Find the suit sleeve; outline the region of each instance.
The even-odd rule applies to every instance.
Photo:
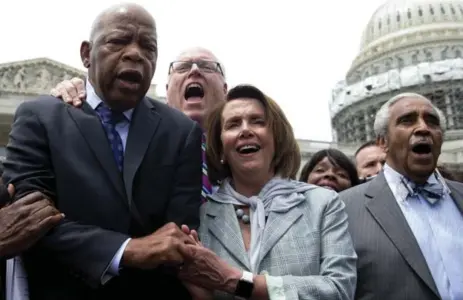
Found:
[[[186,224],[192,229],[198,229],[199,225],[199,210],[201,203],[200,197],[202,185],[202,157],[201,153],[202,131],[198,125],[194,123],[186,139],[183,149],[179,152],[179,156],[174,177],[174,183],[169,206],[167,210],[166,217],[166,222],[173,222],[179,225]]]
[[[55,178],[48,141],[47,132],[33,108],[33,103],[26,102],[18,106],[10,134],[9,142],[6,149],[6,159],[4,165],[4,177],[6,182],[14,184],[16,190],[15,201],[30,192],[41,191],[54,201],[58,201],[56,193]],[[113,257],[121,246],[129,237],[123,234],[102,229],[94,226],[84,225],[65,219],[34,246],[33,251],[41,252],[48,257],[52,257],[90,285],[95,287],[101,284],[101,279]]]
[[[353,299],[355,291],[357,274],[356,269],[356,265],[357,257],[348,230],[347,214],[344,211],[344,203],[340,201],[337,195],[330,201],[325,209],[322,221],[321,244],[321,252],[320,271],[318,276],[272,276],[266,275],[267,288],[270,300],[276,300],[280,299],[293,300],[301,299],[308,300],[320,300],[324,299],[337,300],[348,300]]]

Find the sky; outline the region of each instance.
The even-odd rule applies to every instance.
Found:
[[[193,0],[141,0],[129,2],[139,3],[152,13],[157,23],[159,54],[157,69],[153,82],[158,85],[157,93],[164,96],[169,62],[175,58],[183,49],[199,46],[211,49],[225,66],[229,87],[244,83],[253,84],[278,102],[291,122],[297,138],[324,141],[332,141],[328,104],[331,98],[331,90],[338,81],[342,80],[358,52],[362,33],[372,14],[385,0],[318,1],[300,0]],[[79,52],[80,42],[88,38],[91,25],[98,13],[110,6],[122,2],[115,0],[90,0],[70,1],[46,0],[37,1],[27,0],[0,1],[0,63],[40,57],[47,57],[83,70]]]

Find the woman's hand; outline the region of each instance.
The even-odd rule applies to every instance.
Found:
[[[242,271],[231,266],[210,250],[200,245],[185,245],[182,248],[185,263],[179,270],[178,275],[181,280],[201,287],[211,291],[218,290],[233,294],[242,275]]]
[[[203,247],[203,246],[200,241],[199,238],[197,231],[193,229],[194,230],[190,230],[188,226],[186,225],[182,225],[181,228],[184,233],[190,236],[190,238],[194,241],[197,246],[199,246]]]

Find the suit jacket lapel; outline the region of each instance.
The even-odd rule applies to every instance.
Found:
[[[268,224],[265,229],[262,239],[262,243],[256,268],[259,269],[259,266],[262,260],[288,230],[303,214],[302,210],[297,206],[283,214],[281,213],[271,212],[269,215],[267,220]]]
[[[370,200],[366,202],[366,208],[384,231],[410,266],[435,294],[439,295],[434,281],[417,242],[397,202],[388,185],[383,173],[380,173],[368,186],[365,194]]]
[[[220,204],[210,201],[207,205],[206,215],[208,219],[207,221],[209,230],[215,237],[227,250],[230,254],[248,270],[250,270],[250,261],[244,246],[244,243],[241,234],[241,230],[232,204]]]
[[[451,192],[451,194],[450,194],[454,201],[456,205],[459,209],[462,214],[463,214],[463,191],[460,190],[456,188],[454,184],[450,181],[446,181],[447,184]]]
[[[96,113],[85,101],[81,110],[71,106],[67,106],[68,111],[87,143],[89,147],[93,152],[101,166],[104,170],[114,187],[121,196],[122,199],[126,199],[122,177],[118,169],[108,142],[106,134]]]
[[[154,104],[148,98],[144,98],[134,111],[130,126],[124,158],[123,176],[125,188],[129,205],[132,205],[132,198],[133,180],[138,169],[144,157],[149,145],[153,141],[152,137],[158,127],[161,117],[155,110]]]

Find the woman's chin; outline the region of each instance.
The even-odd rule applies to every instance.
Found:
[[[337,192],[337,188],[334,187],[329,185],[321,185],[321,187],[332,190],[336,192]]]

